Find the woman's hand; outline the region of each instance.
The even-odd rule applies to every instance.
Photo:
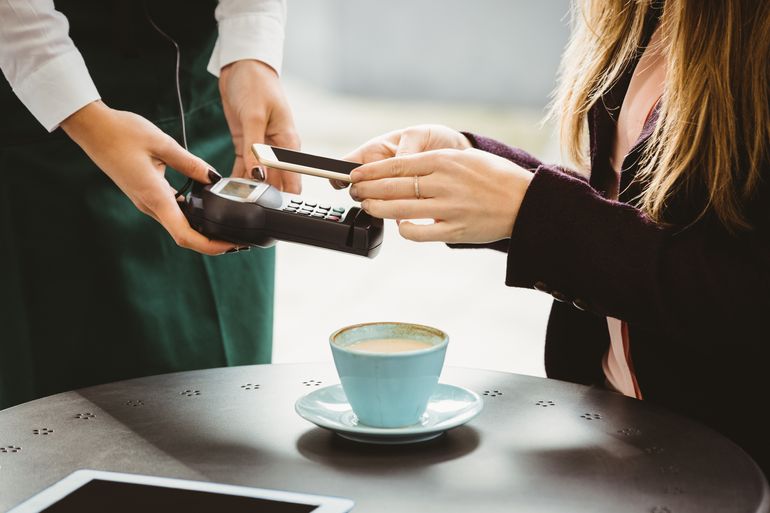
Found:
[[[352,162],[368,163],[398,156],[402,156],[440,149],[466,149],[471,148],[471,144],[465,136],[458,131],[442,125],[430,124],[423,124],[396,130],[374,138],[365,143],[343,158]],[[335,188],[340,189],[347,187],[347,183],[332,179],[332,184]]]
[[[241,60],[225,66],[220,72],[219,87],[226,118],[232,136],[236,157],[231,176],[262,179],[281,190],[294,193],[301,192],[301,180],[299,174],[273,169],[265,169],[266,176],[259,176],[261,168],[250,147],[255,143],[263,143],[293,149],[299,149],[300,142],[294,126],[292,114],[275,70],[263,62],[255,60]]]
[[[532,176],[530,172],[501,157],[475,149],[460,150],[436,150],[368,163],[354,170],[351,174],[353,185],[350,192],[352,197],[362,202],[362,208],[375,217],[397,219],[401,236],[414,241],[440,241],[452,243],[486,243],[510,237],[522,201]],[[409,219],[434,219],[434,224],[417,224],[403,220]]]
[[[204,161],[183,149],[175,140],[144,118],[135,114],[111,109],[101,102],[97,101],[87,105],[66,119],[60,126],[116,184],[131,200],[138,209],[158,221],[169,233],[179,246],[207,254],[220,254],[235,247],[232,243],[210,240],[191,228],[175,199],[175,191],[166,180],[164,176],[166,165],[201,183],[210,183],[219,179],[219,175]]]

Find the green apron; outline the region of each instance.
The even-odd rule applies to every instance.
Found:
[[[178,247],[160,225],[137,210],[121,192],[60,129],[49,135],[29,114],[4,80],[0,80],[0,408],[70,389],[139,376],[210,367],[266,363],[271,355],[274,279],[274,250],[257,250],[209,258]],[[82,53],[103,99],[109,106],[142,114],[179,141],[181,135],[174,80],[175,52],[173,46],[150,27],[140,1],[56,0],[56,7],[69,18],[71,36]],[[147,1],[154,21],[180,44],[182,58],[181,82],[190,150],[227,175],[235,156],[218,93],[216,78],[204,71],[216,37],[215,1]],[[174,171],[166,174],[177,188],[185,180]]]

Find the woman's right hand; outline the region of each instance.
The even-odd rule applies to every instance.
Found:
[[[62,122],[61,127],[87,154],[100,169],[106,173],[129,198],[140,211],[152,217],[164,227],[179,246],[210,255],[220,254],[236,247],[233,243],[210,240],[190,227],[175,198],[175,191],[163,176],[167,165],[200,183],[212,183],[221,178],[206,162],[185,150],[172,138],[146,119],[133,113],[111,109],[99,100],[87,105]]]
[[[463,150],[473,147],[464,135],[458,131],[442,125],[432,124],[423,124],[396,130],[374,138],[365,143],[343,158],[347,160],[364,164],[398,156],[402,156],[440,149],[456,149]],[[339,190],[346,187],[350,184],[336,180],[332,180],[332,185]]]

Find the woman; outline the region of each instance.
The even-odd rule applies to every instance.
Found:
[[[760,413],[769,389],[765,371],[770,352],[765,321],[770,307],[770,2],[741,0],[704,4],[698,0],[584,0],[576,7],[574,32],[563,61],[561,79],[552,111],[560,123],[563,146],[577,164],[576,170],[543,164],[531,155],[487,138],[434,126],[417,126],[371,140],[346,158],[367,163],[353,172],[351,193],[371,215],[400,220],[432,218],[436,223],[428,225],[399,221],[399,233],[411,240],[484,245],[508,252],[506,285],[535,288],[555,297],[548,325],[544,364],[549,377],[605,387],[668,407],[714,427],[746,449],[767,473],[770,468],[770,445],[765,438],[770,426]]]
[[[164,172],[166,165],[203,183],[219,179],[214,169],[231,171],[236,176],[250,176],[257,163],[244,148],[266,139],[276,145],[298,146],[292,118],[278,79],[282,51],[285,4],[282,0],[160,1],[89,1],[51,0],[0,0],[0,65],[9,83],[0,80],[0,257],[4,285],[0,286],[0,408],[67,389],[138,376],[207,367],[268,362],[271,355],[274,251],[262,249],[216,259],[205,256],[239,249],[223,241],[211,241],[191,229],[173,197],[186,178]],[[268,182],[297,193],[300,184],[295,175],[269,172]],[[190,153],[166,134],[190,143]],[[184,124],[180,122],[180,103],[185,106]]]

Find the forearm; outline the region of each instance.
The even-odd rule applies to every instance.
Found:
[[[221,69],[234,62],[241,60],[260,60],[280,74],[282,64],[286,17],[286,0],[220,0],[215,12],[219,34],[207,68],[214,76],[219,76]]]
[[[81,55],[68,35],[68,23],[65,17],[55,9],[52,0],[26,0],[22,1],[0,0],[0,68],[18,97],[42,125],[49,131],[55,130],[61,121],[85,105],[100,97],[92,81]]]
[[[536,287],[551,293],[559,299],[577,303],[578,307],[663,330],[675,335],[701,330],[706,325],[716,332],[723,331],[732,323],[741,323],[744,327],[762,317],[761,311],[767,308],[770,289],[770,246],[760,237],[738,239],[728,235],[714,225],[699,224],[687,229],[662,227],[633,206],[607,200],[585,183],[544,165],[535,174],[520,209],[510,241],[506,282],[509,286]]]
[[[473,147],[500,156],[509,160],[524,168],[534,172],[543,163],[538,159],[522,149],[510,146],[491,138],[469,132],[462,132]]]
[[[473,147],[489,152],[507,159],[528,170],[534,172],[544,163],[529,153],[522,149],[510,146],[491,138],[467,132],[463,132]],[[588,181],[586,177],[579,172],[560,166],[551,166],[551,167],[582,181]]]

